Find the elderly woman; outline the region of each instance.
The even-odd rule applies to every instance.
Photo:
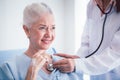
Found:
[[[0,66],[0,80],[80,80],[80,79],[77,74],[78,73],[70,73],[68,74],[59,72],[59,70],[53,68],[51,63],[57,60],[61,59],[61,57],[54,56],[46,53],[46,51],[49,47],[53,41],[55,37],[55,27],[54,16],[51,10],[46,4],[42,3],[34,3],[32,4],[27,6],[24,11],[24,15],[23,22],[24,20],[23,28],[29,40],[30,44],[29,43],[29,48],[21,55],[17,57],[13,60],[6,63]]]

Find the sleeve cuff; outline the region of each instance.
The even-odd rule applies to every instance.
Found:
[[[75,59],[75,67],[74,71],[78,73],[83,73],[82,69],[84,68],[82,58],[78,59]]]

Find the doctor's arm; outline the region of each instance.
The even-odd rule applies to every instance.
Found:
[[[71,55],[62,53],[58,53],[54,55],[60,56],[65,58],[63,60],[59,60],[59,61],[53,63],[54,67],[59,69],[61,72],[66,72],[64,73],[68,72],[67,73],[74,71],[75,71],[75,62],[77,62],[73,59],[76,59],[87,56],[88,55],[89,43],[88,29],[87,23],[88,23],[86,20],[86,25],[85,25],[82,37],[81,48],[79,50],[79,54],[77,55]],[[78,62],[79,64],[79,61]]]
[[[78,71],[80,71],[84,73],[86,73],[92,75],[96,75],[105,73],[119,66],[120,66],[120,62],[119,64],[120,60],[120,30],[118,31],[117,31],[113,38],[113,39],[109,47],[106,48],[102,53],[98,55],[94,55],[88,58],[85,58],[75,59],[76,67],[76,71],[80,72]]]
[[[65,56],[65,59],[57,62],[53,64],[56,65],[54,66],[58,68],[62,68],[61,71],[64,72],[70,72],[74,70],[74,68],[76,72],[86,73],[87,74],[92,75],[96,75],[105,73],[119,66],[120,66],[120,62],[119,64],[120,60],[120,31],[117,31],[113,38],[113,40],[111,42],[110,46],[109,46],[105,49],[104,50],[101,54],[97,55],[94,55],[88,58],[83,58],[86,56],[83,56],[82,58],[78,58],[74,59],[76,58],[69,59],[72,57],[70,56],[67,54],[67,55],[62,55],[64,54],[60,55],[60,54],[58,55],[63,57]],[[85,46],[89,45],[87,43],[85,44],[84,42],[84,47],[86,49],[88,48],[86,47]],[[80,52],[85,52],[86,51],[82,51]],[[82,55],[84,53],[80,54]],[[66,56],[68,55],[69,56],[68,57]]]

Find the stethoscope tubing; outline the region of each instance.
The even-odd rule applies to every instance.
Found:
[[[104,34],[106,19],[107,21],[107,16],[111,11],[113,7],[114,3],[114,1],[113,1],[109,11],[108,12],[104,12],[100,7],[97,3],[97,5],[100,10],[104,15],[105,13],[105,18],[103,23],[102,34],[101,40],[98,46],[95,51],[94,51],[90,54],[85,57],[86,58],[87,58],[95,54],[99,49],[100,48],[104,38]]]

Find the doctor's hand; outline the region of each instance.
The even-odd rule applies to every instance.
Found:
[[[54,68],[56,68],[60,70],[61,72],[66,73],[73,72],[75,68],[75,63],[74,59],[79,58],[79,56],[66,54],[62,54],[58,53],[60,54],[55,54],[55,55],[65,58],[63,59],[53,63]]]

